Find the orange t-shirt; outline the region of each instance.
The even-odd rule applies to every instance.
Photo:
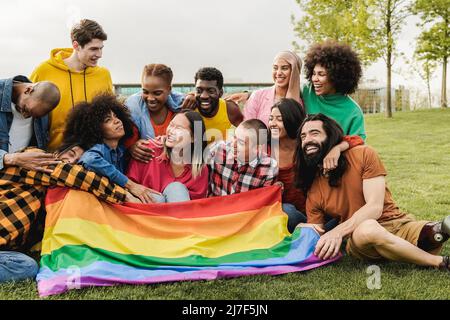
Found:
[[[354,213],[366,204],[363,192],[363,180],[388,175],[377,153],[372,147],[365,145],[363,146],[358,146],[348,150],[344,154],[348,163],[347,169],[342,178],[338,187],[330,187],[327,178],[321,175],[316,178],[307,194],[306,209],[308,223],[323,224],[325,214],[332,216],[334,218],[340,218],[341,223],[351,218]],[[394,219],[406,215],[401,212],[394,202],[391,194],[386,185],[383,211],[379,221]]]
[[[168,110],[168,113],[165,120],[162,124],[159,124],[159,125],[154,122],[152,118],[150,119],[155,133],[155,137],[161,136],[166,134],[166,131],[168,126],[174,115],[174,112],[170,110]]]

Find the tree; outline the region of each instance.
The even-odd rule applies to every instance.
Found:
[[[382,56],[386,64],[386,71],[387,81],[386,88],[387,92],[386,97],[386,116],[391,119],[392,115],[392,97],[391,93],[392,89],[392,68],[394,63],[394,59],[397,55],[395,44],[398,36],[400,34],[406,18],[410,15],[409,11],[407,10],[408,0],[374,0],[374,4],[380,11],[381,17],[377,35],[373,41],[378,41],[382,44],[381,48]]]
[[[422,20],[421,24],[423,27],[432,26],[427,30],[423,31],[419,37],[416,52],[426,59],[432,61],[441,61],[442,65],[441,105],[442,109],[447,107],[446,81],[447,77],[447,65],[450,52],[450,0],[416,0],[412,8],[412,12],[418,14]]]
[[[420,54],[416,52],[414,59],[419,65],[417,66],[413,66],[414,71],[416,71],[425,82],[426,86],[427,86],[428,102],[428,107],[430,108],[432,107],[431,90],[431,80],[435,71],[437,66],[435,62],[435,61],[428,59],[430,58],[426,55],[420,55]]]
[[[386,116],[392,118],[392,99],[391,95],[392,69],[394,59],[397,54],[395,46],[397,38],[404,24],[405,19],[411,13],[406,9],[409,0],[323,0],[319,1],[313,0],[295,0],[306,14],[297,21],[292,17],[296,35],[309,43],[321,41],[329,38],[349,43],[359,54],[362,61],[366,66],[381,57],[386,61],[387,79]]]
[[[363,64],[367,65],[377,60],[380,56],[380,52],[379,43],[372,41],[376,31],[369,22],[375,13],[370,11],[370,5],[373,0],[323,0],[319,1],[313,0],[296,0],[302,10],[305,14],[297,20],[294,16],[291,16],[291,20],[294,26],[294,31],[296,36],[310,44],[317,42],[321,42],[327,39],[332,39],[350,44],[358,53]],[[298,51],[304,49],[295,42],[293,44]]]

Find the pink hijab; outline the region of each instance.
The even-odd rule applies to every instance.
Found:
[[[288,62],[291,66],[291,75],[290,75],[288,91],[287,90],[286,98],[291,98],[302,104],[300,97],[300,75],[302,64],[300,57],[295,53],[291,51],[282,51],[277,54],[274,59],[274,64],[277,59],[283,59]]]

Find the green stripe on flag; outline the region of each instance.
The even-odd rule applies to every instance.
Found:
[[[239,252],[216,258],[207,258],[197,255],[192,255],[181,258],[164,258],[148,256],[128,254],[122,254],[102,249],[94,248],[83,245],[67,245],[55,250],[50,254],[42,256],[41,261],[41,267],[47,267],[53,271],[68,268],[75,265],[79,267],[83,267],[97,261],[101,261],[119,264],[124,264],[136,267],[149,268],[158,268],[163,265],[166,266],[186,266],[191,267],[202,266],[200,267],[216,266],[227,263],[235,263],[283,257],[289,252],[292,241],[298,238],[301,232],[301,228],[297,228],[292,235],[284,238],[281,242],[270,248],[264,249],[258,249],[247,251]]]

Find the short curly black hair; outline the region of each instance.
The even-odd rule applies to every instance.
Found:
[[[204,67],[200,69],[199,69],[195,75],[195,84],[199,78],[201,80],[212,81],[217,81],[217,87],[222,90],[224,81],[221,71],[213,67]]]
[[[306,72],[306,78],[311,84],[314,67],[318,64],[327,69],[329,80],[339,94],[350,94],[355,92],[362,74],[361,62],[356,52],[347,44],[337,42],[332,40],[328,40],[324,42],[312,45],[308,51],[304,60],[304,65]]]
[[[99,143],[103,143],[103,138],[102,125],[105,118],[112,111],[122,122],[124,128],[125,134],[121,141],[125,140],[133,135],[133,128],[134,124],[131,119],[129,111],[123,104],[119,102],[115,96],[107,93],[98,94],[91,102],[82,102],[76,105],[72,111],[68,115],[64,133],[63,143],[77,142],[82,148],[86,150]]]

